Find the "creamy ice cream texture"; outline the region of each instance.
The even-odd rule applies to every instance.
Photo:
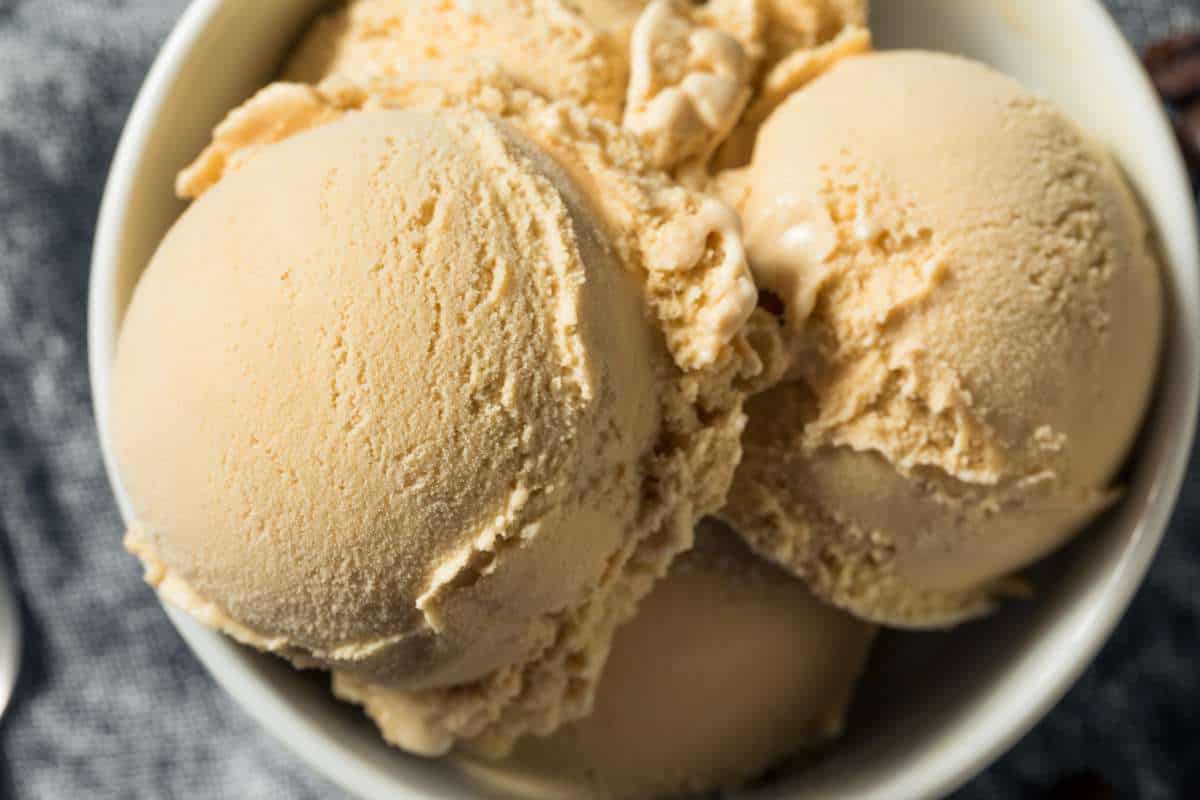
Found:
[[[845,710],[869,650],[874,628],[814,598],[799,580],[753,556],[728,529],[706,522],[697,533],[695,549],[677,559],[669,574],[643,602],[637,616],[619,631],[590,716],[568,725],[549,738],[523,739],[509,760],[499,763],[482,761],[465,753],[455,755],[455,765],[481,783],[488,796],[603,798],[647,798],[696,794],[739,785],[787,756],[822,744],[841,732]],[[370,713],[388,714],[386,692],[358,694]]]
[[[619,122],[627,84],[628,56],[624,44],[564,0],[356,0],[318,17],[301,38],[282,71],[281,79],[229,115],[215,131],[213,146],[179,175],[178,190],[183,197],[196,197],[212,185],[227,167],[237,167],[261,147],[337,117],[330,107],[361,106],[364,89],[374,94],[404,91],[404,98],[393,97],[391,105],[440,102],[477,95],[480,86],[498,79],[548,99],[573,101],[598,118]]]
[[[619,122],[639,139],[654,165],[666,169],[688,164],[702,167],[735,126],[756,89],[759,97],[736,135],[741,153],[759,123],[780,99],[841,56],[867,48],[865,0],[805,0],[765,3],[760,0],[717,0],[699,7],[684,0],[599,0],[577,3],[566,0],[357,0],[319,18],[303,37],[282,73],[283,83],[268,88],[269,113],[251,103],[224,122],[226,144],[235,135],[244,158],[250,143],[276,141],[308,126],[320,109],[305,101],[316,86],[327,96],[336,95],[347,85],[386,87],[397,82],[409,87],[421,86],[426,97],[434,93],[462,97],[499,72],[515,85],[549,99],[574,101],[600,119]],[[203,159],[180,177],[181,194],[194,197],[208,187],[203,175],[213,166]],[[218,148],[209,159],[227,155]]]
[[[652,3],[634,25],[630,44],[631,68],[623,126],[637,136],[652,162],[663,168],[689,161],[705,162],[733,127],[750,97],[751,62],[743,46],[731,35],[706,24],[706,10],[682,1]]]
[[[586,710],[614,628],[690,539],[695,520],[721,503],[738,457],[742,397],[763,366],[742,331],[755,298],[730,211],[653,173],[622,172],[619,132],[578,110],[527,99],[529,106],[506,120],[467,109],[357,112],[267,147],[215,183],[170,231],[138,286],[122,330],[115,369],[115,446],[138,521],[127,539],[164,597],[237,638],[295,661],[382,681],[409,693],[412,723],[401,745],[425,754],[444,751],[457,736],[481,737],[500,752],[524,731],[546,732]],[[655,225],[627,222],[613,235],[619,215],[654,214]],[[602,151],[592,139],[611,134]],[[603,205],[591,197],[605,185]]]
[[[914,627],[947,625],[987,610],[1010,573],[1057,546],[1117,496],[1110,484],[1144,410],[1158,350],[1161,291],[1143,220],[1112,162],[1054,109],[987,68],[949,57],[907,52],[848,59],[870,48],[863,0],[596,0],[357,0],[321,18],[300,42],[282,77],[230,114],[176,188],[196,201],[164,240],[130,304],[115,367],[114,425],[119,463],[138,518],[126,540],[164,597],[239,640],[307,666],[333,670],[335,692],[364,706],[389,741],[415,752],[503,755],[526,733],[513,759],[493,768],[462,755],[463,769],[532,794],[635,797],[736,785],[793,750],[836,733],[872,631],[814,596],[869,620]],[[744,445],[745,455],[723,515],[773,568],[711,531],[652,589],[691,540],[696,519],[721,507]],[[756,311],[737,216],[694,186],[710,186],[708,165],[735,166],[716,185],[741,214],[757,280],[784,320]]]
[[[659,108],[646,119],[637,118],[642,132],[660,138],[647,129],[651,123],[670,129],[661,138],[687,137],[689,155],[695,155],[695,140],[715,145],[721,136],[710,135],[735,122],[755,72],[764,73],[785,58],[835,38],[843,29],[866,25],[866,0],[716,0],[699,6],[686,0],[355,0],[319,19],[303,37],[282,73],[283,80],[314,85],[336,74],[363,82],[388,74],[410,76],[425,71],[450,90],[495,64],[523,87],[548,98],[573,100],[604,120],[619,121],[627,104],[639,106],[657,96],[664,85],[678,86],[680,95],[657,100]]]
[[[614,550],[610,537],[625,526],[588,502],[569,512],[590,485],[626,506],[635,502],[630,489],[607,485],[618,464],[633,465],[657,427],[654,384],[658,358],[635,285],[612,261],[584,209],[570,206],[535,149],[514,133],[475,117],[441,119],[397,112],[362,117],[272,149],[188,214],[158,254],[130,311],[117,370],[119,432],[145,529],[167,528],[156,549],[166,561],[189,564],[198,593],[220,596],[226,609],[252,629],[282,630],[314,659],[395,674],[414,672],[404,661],[420,661],[421,682],[440,683],[475,679],[496,663],[442,672],[431,665],[450,656],[422,639],[441,629],[443,642],[463,619],[440,606],[447,587],[479,578],[482,558],[512,532],[535,543],[540,526],[581,528],[577,546]],[[181,470],[204,469],[206,474],[142,473],[136,450],[175,441]],[[512,659],[509,647],[524,647],[501,620],[466,635],[501,663]],[[182,360],[179,375],[164,375],[163,352],[190,353],[208,349],[210,363]],[[169,481],[186,476],[195,508],[182,507]],[[210,538],[241,533],[247,542],[214,547]],[[183,413],[197,424],[170,433]],[[496,603],[516,612],[527,597]],[[178,329],[173,335],[141,335],[141,330]],[[165,415],[158,402],[171,402],[180,410]],[[403,537],[405,553],[385,550]],[[584,452],[600,456],[584,467]]]
[[[1144,218],[1111,159],[1053,107],[985,66],[942,54],[898,52],[847,59],[783,104],[763,126],[748,170],[724,175],[721,186],[743,215],[747,246],[759,285],[775,295],[785,311],[793,362],[787,381],[752,401],[745,453],[724,517],[761,553],[805,577],[817,594],[871,620],[915,627],[946,625],[987,610],[1009,574],[1062,544],[1117,497],[1112,481],[1135,435],[1148,400],[1159,351],[1162,300],[1157,266]]]
[[[619,121],[627,77],[627,59],[618,40],[606,34],[606,28],[584,17],[581,6],[562,0],[356,0],[318,20],[304,36],[283,71],[283,80],[315,84],[335,74],[364,82],[389,74],[402,76],[427,71],[450,90],[491,65],[497,65],[519,85],[548,98],[573,100],[597,116]]]
[[[660,0],[647,4],[629,28],[628,46],[629,78],[622,124],[638,138],[655,165],[675,169],[703,184],[703,172],[719,146],[726,145],[721,161],[729,167],[745,160],[757,127],[778,102],[840,58],[869,49],[865,0],[802,1],[718,0],[698,5],[680,0]],[[602,15],[611,27],[616,14],[610,11]]]

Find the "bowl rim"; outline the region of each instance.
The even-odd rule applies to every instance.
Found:
[[[1171,521],[1193,448],[1200,396],[1200,292],[1174,287],[1175,336],[1171,346],[1183,349],[1177,361],[1189,367],[1171,391],[1181,397],[1176,442],[1165,452],[1152,498],[1119,558],[1091,593],[1104,600],[1092,607],[1067,642],[1054,635],[1041,637],[1031,650],[1060,656],[1046,661],[1025,657],[995,688],[971,726],[972,735],[946,744],[935,757],[915,760],[887,787],[890,797],[940,797],[956,790],[1000,757],[1041,720],[1075,682],[1108,639],[1141,584]],[[112,290],[120,263],[120,247],[142,154],[161,111],[190,52],[228,0],[191,0],[159,51],[137,95],[122,132],[104,189],[93,243],[87,305],[87,350],[94,411],[104,466],[125,523],[130,513],[112,450],[108,423],[109,371],[114,356],[120,315]],[[293,705],[239,655],[238,647],[169,605],[162,604],[175,627],[215,680],[265,729],[303,761],[346,790],[363,796],[420,797],[413,786],[403,787],[356,764],[361,758],[352,748],[331,740],[307,715]],[[1160,111],[1143,123],[1158,128],[1154,133],[1168,148],[1171,174],[1159,188],[1182,200],[1174,225],[1183,227],[1189,245],[1185,256],[1177,255],[1176,273],[1200,274],[1200,237],[1195,197],[1167,116],[1134,51],[1100,0],[1081,0],[1078,10],[1115,58],[1122,58],[1141,103]],[[1005,700],[1019,684],[1028,702],[1013,705]]]

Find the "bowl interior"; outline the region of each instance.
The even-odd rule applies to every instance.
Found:
[[[998,755],[1040,717],[1082,670],[1127,604],[1162,536],[1190,451],[1197,397],[1198,304],[1195,211],[1183,169],[1159,105],[1111,20],[1094,0],[910,0],[904,3],[875,3],[874,26],[879,47],[920,47],[961,53],[990,63],[1053,99],[1116,152],[1158,227],[1166,257],[1171,311],[1161,387],[1130,476],[1130,491],[1124,503],[1071,546],[1038,568],[1039,597],[949,634],[888,634],[882,637],[852,717],[851,733],[819,764],[740,795],[745,797],[852,796],[866,798],[926,797],[948,792]],[[109,372],[119,322],[137,277],[181,206],[172,195],[173,175],[200,150],[223,113],[263,86],[320,0],[196,0],[157,60],[129,120],[106,191],[95,247],[89,314],[89,344],[96,411],[110,474],[124,515],[129,508],[111,461],[107,427]],[[321,676],[296,672],[281,662],[241,648],[171,609],[174,624],[214,675],[260,722],[318,769],[353,792],[372,797],[461,796],[468,780],[450,764],[420,760],[386,747],[359,713],[330,699]]]

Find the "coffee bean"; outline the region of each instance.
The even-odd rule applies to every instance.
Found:
[[[1188,167],[1195,174],[1200,174],[1200,101],[1193,104],[1183,111],[1173,116],[1173,126]]]
[[[1144,51],[1143,62],[1158,92],[1167,102],[1179,104],[1200,96],[1200,31],[1174,35],[1154,42]]]
[[[1154,42],[1143,52],[1143,62],[1156,89],[1169,108],[1173,127],[1189,169],[1194,178],[1200,179],[1200,31],[1176,34]]]

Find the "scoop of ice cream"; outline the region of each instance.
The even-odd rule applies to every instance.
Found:
[[[727,529],[707,522],[697,533],[696,548],[678,559],[667,576],[643,602],[636,617],[619,631],[590,716],[568,725],[549,738],[523,739],[508,761],[493,764],[462,753],[454,763],[496,795],[555,798],[643,798],[707,792],[740,784],[787,756],[823,743],[841,731],[843,716],[873,638],[873,628],[814,598],[801,582],[753,556]],[[369,713],[386,716],[390,709],[387,693],[367,691],[359,697]]]
[[[544,617],[567,606],[599,573],[632,524],[645,476],[642,459],[660,431],[655,387],[667,356],[644,315],[639,287],[614,260],[593,220],[556,167],[521,135],[478,115],[444,117],[384,111],[331,125],[272,148],[194,205],[165,240],[138,289],[123,330],[115,373],[117,445],[139,522],[133,541],[252,634],[248,638],[301,660],[386,676],[411,689],[473,680],[545,646],[554,626]]]
[[[392,741],[417,752],[442,752],[460,735],[490,740],[498,752],[526,730],[544,733],[586,710],[613,631],[690,538],[695,519],[721,505],[739,455],[743,397],[765,370],[744,326],[754,295],[731,211],[638,166],[634,144],[575,105],[550,106],[523,92],[480,91],[505,120],[458,105],[405,113],[380,109],[364,89],[343,85],[334,98],[311,87],[281,85],[260,94],[202,157],[205,192],[166,238],[135,295],[121,339],[115,378],[117,447],[138,520],[128,539],[165,597],[241,640],[307,664],[381,681],[406,694],[416,721]],[[270,124],[277,91],[309,109],[295,116],[322,126],[308,133]],[[758,320],[753,339],[769,353],[770,333]],[[264,132],[240,150],[236,130]],[[412,98],[398,86],[386,99]]]
[[[384,72],[407,76],[415,72],[430,72],[451,90],[493,63],[515,78],[518,84],[550,99],[573,99],[595,114],[613,120],[619,119],[627,76],[627,59],[613,38],[583,17],[572,3],[556,0],[355,0],[316,21],[302,40],[284,70],[284,80],[314,84],[334,74],[363,80]]]
[[[763,126],[749,170],[722,178],[725,192],[743,213],[747,245],[759,285],[779,298],[792,339],[792,368],[786,382],[753,401],[744,457],[725,516],[759,551],[805,577],[818,594],[870,620],[910,626],[944,625],[987,610],[1000,579],[1055,548],[1114,500],[1111,482],[1140,424],[1155,373],[1162,315],[1159,278],[1145,223],[1115,164],[1057,110],[989,68],[953,57],[912,51],[848,58],[782,105]]]

